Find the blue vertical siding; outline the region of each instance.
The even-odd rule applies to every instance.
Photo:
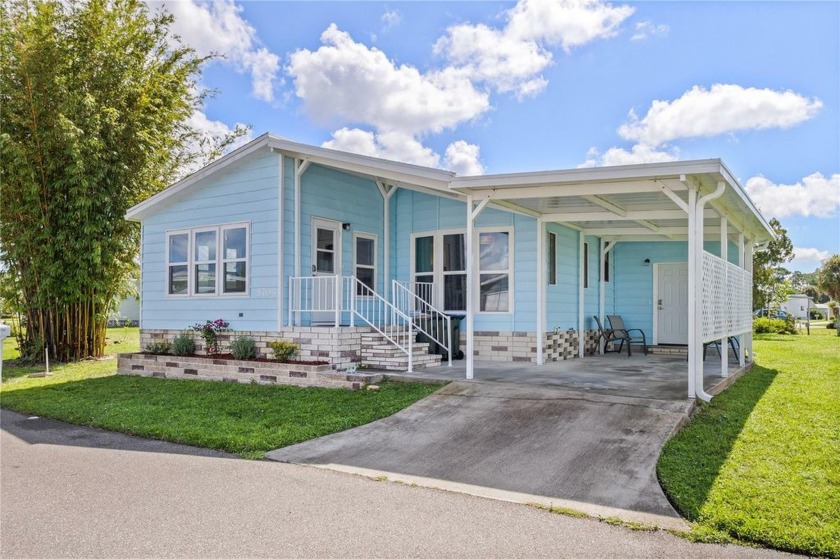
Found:
[[[550,331],[558,328],[565,331],[571,328],[578,329],[578,311],[579,255],[578,232],[569,228],[552,223],[546,224],[547,231],[557,234],[557,285],[548,285],[546,289],[546,329]]]
[[[230,322],[232,328],[239,330],[275,330],[277,322],[277,262],[278,155],[266,154],[239,164],[223,175],[208,181],[201,189],[191,191],[191,195],[165,207],[144,221],[142,281],[142,327],[149,329],[183,329],[195,323],[222,317]],[[227,296],[192,298],[165,298],[165,237],[168,230],[218,225],[236,222],[249,222],[251,229],[249,267],[249,296]]]

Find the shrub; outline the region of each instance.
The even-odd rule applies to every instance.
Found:
[[[280,341],[269,342],[268,345],[271,349],[275,360],[279,362],[287,362],[300,351],[300,344],[296,342],[288,340],[278,340]]]
[[[761,333],[788,334],[798,334],[793,320],[780,319],[772,318],[762,317],[754,319],[754,332],[758,334]]]
[[[220,352],[219,343],[219,334],[228,330],[229,323],[220,317],[214,321],[207,320],[205,324],[195,324],[192,329],[200,333],[205,342],[205,350],[208,355],[217,354]]]
[[[833,322],[829,322],[826,326],[827,329],[835,329],[836,327],[835,323]]]
[[[196,349],[195,341],[191,333],[187,331],[179,333],[173,340],[172,345],[172,353],[177,356],[185,356],[194,354]]]
[[[253,338],[246,336],[241,337],[235,337],[229,347],[232,355],[237,359],[243,360],[244,359],[252,359],[257,356],[257,352],[255,340]]]
[[[170,342],[167,340],[160,340],[162,341],[157,341],[147,344],[145,349],[148,353],[157,354],[166,354],[170,352],[171,346]]]

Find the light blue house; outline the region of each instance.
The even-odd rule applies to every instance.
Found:
[[[773,235],[768,225],[720,159],[468,177],[444,171],[305,145],[265,134],[129,210],[126,218],[142,223],[141,340],[172,335],[195,323],[220,317],[262,342],[279,338],[299,339],[306,355],[329,359],[336,367],[359,361],[375,366],[407,369],[439,361],[412,342],[419,333],[440,343],[449,357],[459,352],[449,344],[452,322],[459,323],[468,379],[477,360],[528,361],[538,366],[549,360],[602,352],[594,316],[621,315],[628,328],[643,329],[650,345],[689,345],[689,395],[702,395],[702,383],[695,387],[704,342],[740,337],[742,361],[751,357],[751,265],[753,251]]]

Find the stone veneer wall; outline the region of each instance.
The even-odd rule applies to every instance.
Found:
[[[135,354],[118,354],[118,374],[177,379],[210,380],[239,383],[278,384],[332,388],[344,388],[357,390],[371,383],[380,382],[384,377],[380,374],[361,374],[333,371],[329,365],[306,365],[293,362],[279,363],[272,361],[245,361],[164,355]]]
[[[297,341],[301,346],[301,350],[297,358],[303,360],[320,360],[327,361],[335,368],[343,368],[361,361],[361,334],[373,331],[367,327],[289,327],[280,332],[250,331],[230,331],[219,335],[222,352],[227,353],[226,348],[234,336],[250,336],[255,340],[259,357],[271,357],[271,351],[268,347],[269,342],[283,339]],[[142,352],[150,342],[167,339],[171,341],[182,331],[171,330],[142,329],[140,333],[140,348]],[[205,354],[203,339],[197,332],[193,332],[198,354]]]
[[[302,360],[326,360],[335,368],[344,368],[361,361],[361,334],[373,331],[367,327],[291,327],[279,332],[241,331],[223,333],[220,337],[223,352],[234,335],[254,337],[260,357],[269,357],[271,353],[267,346],[268,342],[282,339],[293,340],[301,344],[301,351],[298,358]],[[476,331],[474,356],[478,361],[525,362],[536,363],[536,334],[527,332]],[[544,347],[544,358],[545,362],[577,358],[577,332],[546,332]],[[141,351],[152,341],[171,340],[179,334],[180,330],[164,330],[142,329],[140,333],[140,345]],[[598,350],[598,330],[585,331],[585,355],[592,355]],[[198,354],[204,354],[203,339],[194,332]],[[459,347],[463,352],[466,348],[466,339],[462,334]]]
[[[474,341],[474,356],[477,361],[517,362],[537,363],[536,334],[527,332],[476,331]],[[568,332],[549,332],[545,333],[544,352],[544,362],[572,359],[578,357],[578,332],[570,331]],[[584,347],[585,355],[593,355],[598,349],[598,331],[589,330],[584,333]],[[462,335],[459,347],[462,351],[466,351],[466,339]]]

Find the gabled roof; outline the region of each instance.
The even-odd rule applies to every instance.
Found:
[[[128,210],[126,219],[140,221],[164,207],[191,194],[203,181],[218,176],[250,158],[270,152],[367,177],[390,184],[462,198],[468,195],[489,199],[493,205],[516,212],[562,223],[598,236],[629,238],[653,234],[665,238],[681,238],[686,219],[680,201],[691,184],[706,193],[722,182],[726,185],[724,195],[711,203],[714,215],[708,225],[714,226],[725,215],[739,230],[747,232],[758,242],[772,238],[774,232],[721,159],[712,159],[460,177],[449,171],[345,152],[294,142],[269,134],[264,134]]]
[[[294,142],[266,133],[225,155],[128,210],[125,217],[129,220],[140,221],[161,208],[186,196],[202,181],[210,179],[230,170],[234,166],[261,154],[275,152],[321,165],[367,176],[373,179],[380,179],[391,184],[428,188],[453,195],[449,190],[449,182],[456,174],[448,171],[373,157],[355,154]]]

